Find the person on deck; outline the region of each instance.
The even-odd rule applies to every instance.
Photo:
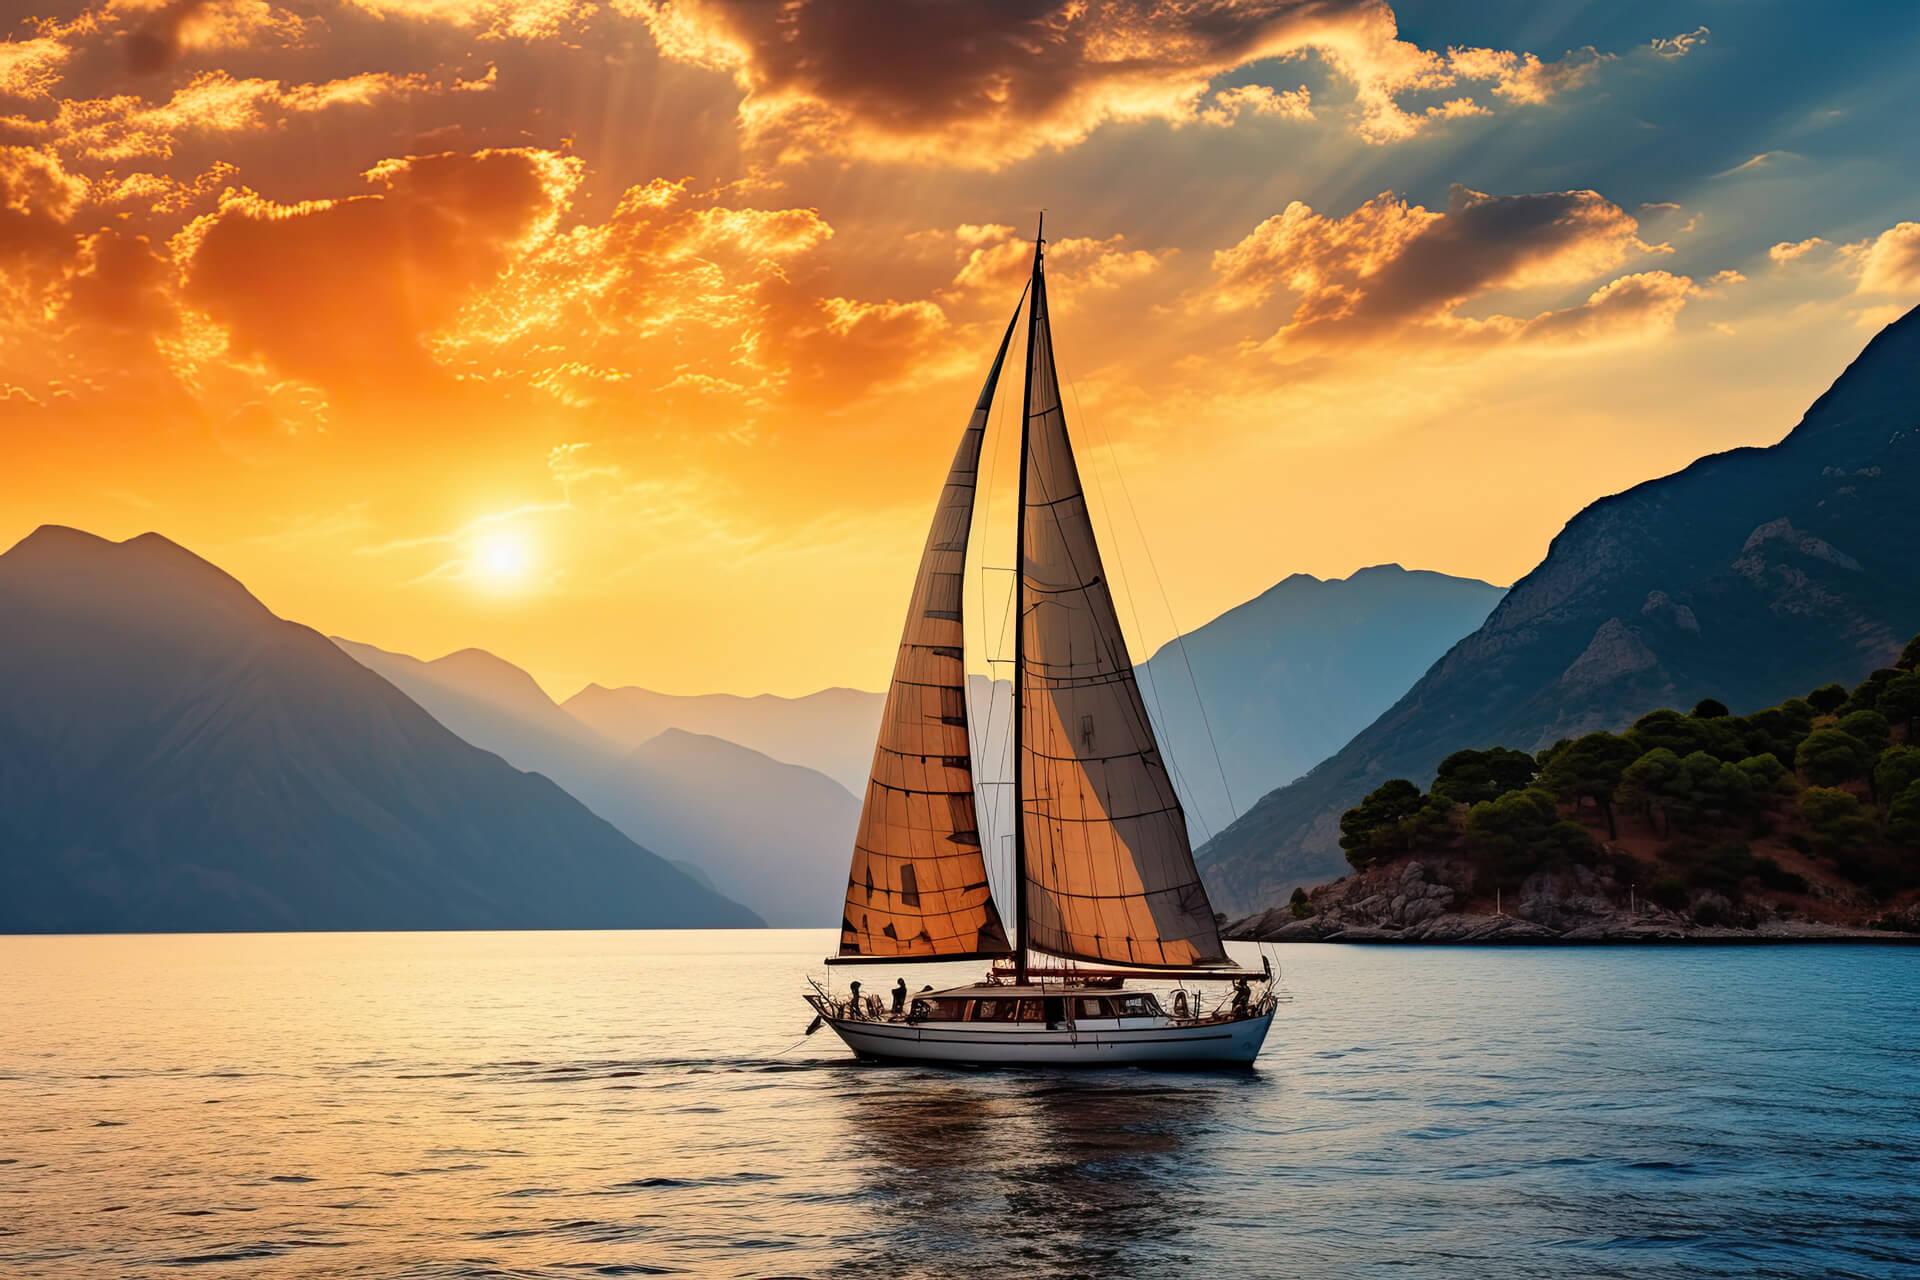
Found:
[[[860,1016],[862,1008],[861,999],[861,981],[853,980],[850,984],[850,993],[849,1004],[850,1016],[856,1017]]]
[[[896,1017],[904,1013],[908,987],[903,977],[898,979],[892,991],[892,1012]]]
[[[1247,978],[1236,979],[1232,1001],[1232,1016],[1237,1019],[1247,1017],[1250,1009],[1250,988]]]

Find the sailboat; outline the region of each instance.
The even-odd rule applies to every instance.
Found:
[[[1229,960],[1194,860],[1181,805],[1152,729],[1117,618],[1061,404],[1047,300],[1044,238],[1037,232],[1030,278],[1004,334],[941,491],[910,599],[852,857],[835,966],[989,960],[982,980],[884,1004],[876,997],[842,996],[817,979],[805,997],[817,1016],[862,1058],[957,1065],[1247,1065],[1265,1041],[1276,1005],[1271,970],[1246,970]],[[994,396],[1023,305],[1027,312],[1025,390],[1019,463],[1018,620],[1014,629],[1011,929],[992,893],[979,830],[967,705],[963,582],[981,456]],[[1126,985],[1156,978],[1180,983],[1167,1008],[1155,992]],[[1190,983],[1231,983],[1213,1008]]]

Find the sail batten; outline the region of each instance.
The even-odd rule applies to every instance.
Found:
[[[1030,306],[1021,482],[1019,622],[1016,649],[1018,864],[1021,883],[1019,946],[1070,959],[1167,970],[1226,964],[1211,908],[1193,859],[1183,812],[1153,734],[1117,617],[1065,422],[1051,340],[1042,255],[1037,245]]]
[[[1006,957],[1013,951],[989,888],[976,811],[965,685],[963,586],[979,466],[992,400],[1019,312],[1016,307],[949,470],[924,547],[890,684],[852,857],[837,960],[945,960]]]

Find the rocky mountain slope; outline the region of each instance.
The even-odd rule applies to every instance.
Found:
[[[1221,830],[1264,793],[1301,775],[1380,714],[1453,644],[1483,622],[1504,591],[1486,582],[1386,564],[1362,569],[1341,580],[1296,574],[1160,649],[1138,671],[1165,754],[1180,771],[1181,793],[1195,843]]]
[[[154,533],[119,543],[48,525],[0,557],[0,932],[757,926],[753,912],[705,887],[619,833],[546,778],[523,773],[454,735],[409,699],[309,629],[277,618],[231,576]]]
[[[459,736],[520,768],[544,774],[632,839],[669,858],[700,870],[720,891],[750,907],[771,924],[782,927],[826,927],[837,923],[859,810],[859,801],[831,778],[719,738],[667,728],[632,748],[597,731],[552,701],[525,671],[487,652],[470,648],[429,662],[336,638],[343,651],[386,678]]]
[[[1527,749],[1596,728],[1617,728],[1645,707],[1714,697],[1739,711],[1772,704],[1823,679],[1853,680],[1889,663],[1920,622],[1920,501],[1920,311],[1884,328],[1781,443],[1718,454],[1589,506],[1569,522],[1538,567],[1514,586],[1483,626],[1447,652],[1395,705],[1304,778],[1268,794],[1201,850],[1201,866],[1217,905],[1236,913],[1276,903],[1294,888],[1338,875],[1337,816],[1388,777],[1426,780],[1451,750],[1502,743]]]

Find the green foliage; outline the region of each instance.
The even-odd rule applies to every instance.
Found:
[[[1696,815],[1695,821],[1731,822],[1745,816],[1754,806],[1754,785],[1748,773],[1737,764],[1724,761],[1703,752],[1697,752],[1682,760],[1683,780],[1687,788],[1687,799]]]
[[[1802,793],[1801,812],[1812,831],[1815,850],[1846,864],[1872,843],[1877,833],[1858,798],[1850,792],[1834,788],[1814,786]]]
[[[1535,757],[1503,747],[1455,752],[1442,761],[1429,796],[1403,778],[1388,782],[1343,816],[1341,843],[1356,869],[1408,852],[1424,837],[1453,824],[1461,806],[1467,811],[1455,839],[1478,864],[1481,888],[1515,887],[1532,871],[1557,859],[1593,863],[1619,857],[1622,877],[1634,874],[1631,857],[1601,851],[1581,824],[1560,819],[1558,805],[1592,803],[1602,811],[1609,839],[1616,837],[1615,807],[1623,804],[1641,813],[1670,844],[1661,853],[1675,868],[1646,886],[1645,897],[1679,912],[1704,892],[1694,916],[1704,923],[1725,918],[1726,903],[1754,881],[1774,892],[1808,893],[1807,880],[1729,835],[1782,839],[1799,852],[1831,857],[1847,877],[1883,892],[1920,883],[1920,636],[1913,638],[1896,666],[1876,671],[1851,690],[1834,683],[1745,716],[1734,716],[1718,699],[1702,698],[1687,715],[1669,708],[1648,712],[1623,734],[1595,733],[1558,741]],[[1866,780],[1883,808],[1870,808],[1838,784]],[[1303,894],[1289,903],[1297,918],[1313,910]]]
[[[1812,706],[1815,711],[1822,715],[1831,715],[1848,700],[1848,691],[1842,684],[1830,683],[1812,691],[1807,695],[1805,701]]]
[[[1811,783],[1818,787],[1830,787],[1840,782],[1865,777],[1872,766],[1873,754],[1860,739],[1838,728],[1822,728],[1814,731],[1803,740],[1795,756],[1796,769]]]
[[[1473,805],[1527,787],[1538,772],[1537,762],[1527,753],[1497,746],[1484,751],[1468,749],[1454,752],[1441,762],[1431,789],[1433,794],[1457,804]]]
[[[1409,851],[1422,836],[1446,824],[1453,806],[1442,798],[1423,796],[1414,784],[1404,779],[1391,779],[1342,816],[1340,843],[1350,864],[1358,870]]]
[[[1730,913],[1724,904],[1717,900],[1709,898],[1699,903],[1692,912],[1692,918],[1696,924],[1706,927],[1713,927],[1728,924],[1731,918]]]
[[[1849,792],[1815,787],[1802,794],[1801,809],[1813,832],[1815,850],[1833,859],[1841,874],[1880,893],[1894,892],[1920,881],[1920,860],[1905,852],[1887,849],[1878,842],[1879,832],[1856,797]],[[1910,823],[1920,819],[1920,794],[1907,803],[1909,792],[1903,792],[1889,808],[1889,826],[1911,831]],[[1895,836],[1901,847],[1907,843]]]
[[[1893,667],[1877,670],[1853,689],[1847,701],[1839,709],[1839,713],[1843,716],[1858,710],[1877,710],[1880,698],[1888,685],[1902,673]]]
[[[1536,764],[1543,773],[1557,757],[1571,746],[1574,740],[1563,736],[1550,746],[1534,754]]]
[[[1841,731],[1851,735],[1865,744],[1873,752],[1877,754],[1889,744],[1891,736],[1887,717],[1877,710],[1856,710],[1841,717],[1836,727]]]
[[[1908,672],[1890,680],[1882,690],[1879,707],[1888,720],[1905,728],[1910,741],[1914,735],[1916,723],[1920,723],[1920,673]]]
[[[1733,823],[1754,811],[1757,790],[1755,779],[1746,768],[1698,750],[1680,758],[1666,748],[1657,748],[1640,757],[1623,772],[1619,795],[1622,801],[1640,810],[1662,833]]]
[[[1714,745],[1715,736],[1706,722],[1693,719],[1671,709],[1660,709],[1648,713],[1635,722],[1625,735],[1642,755],[1658,749],[1665,749],[1677,756],[1683,756],[1697,750],[1705,750]]]
[[[1744,718],[1747,742],[1752,753],[1773,753],[1784,762],[1793,760],[1799,745],[1811,730],[1815,715],[1814,708],[1804,699],[1790,699],[1779,706],[1756,712]]]
[[[1896,793],[1889,791],[1885,793],[1892,796],[1886,810],[1886,830],[1889,838],[1908,851],[1920,851],[1920,779],[1910,782]]]
[[[1556,744],[1544,758],[1540,784],[1564,801],[1592,799],[1601,810],[1607,824],[1609,839],[1618,838],[1612,799],[1621,784],[1624,771],[1638,756],[1634,745],[1626,739],[1610,733],[1595,732],[1577,739]]]
[[[1560,819],[1552,792],[1538,787],[1529,787],[1474,804],[1469,812],[1465,828],[1469,847],[1483,855],[1482,880],[1506,889],[1515,888],[1532,871],[1555,860],[1591,861],[1596,849],[1584,825]]]
[[[1889,747],[1880,754],[1873,771],[1873,782],[1876,795],[1890,802],[1920,778],[1920,747],[1902,745]]]
[[[1767,794],[1792,789],[1788,770],[1778,757],[1770,752],[1741,759],[1736,765],[1747,777],[1755,800]]]
[[[1680,758],[1672,750],[1662,747],[1645,752],[1624,770],[1618,795],[1621,802],[1638,810],[1650,822],[1657,822],[1663,830],[1667,824],[1666,804],[1681,774]]]
[[[1895,665],[1899,669],[1911,671],[1920,668],[1920,635],[1917,635],[1907,643]]]
[[[1314,914],[1314,909],[1304,888],[1296,886],[1289,901],[1290,913],[1294,919],[1304,919]]]

